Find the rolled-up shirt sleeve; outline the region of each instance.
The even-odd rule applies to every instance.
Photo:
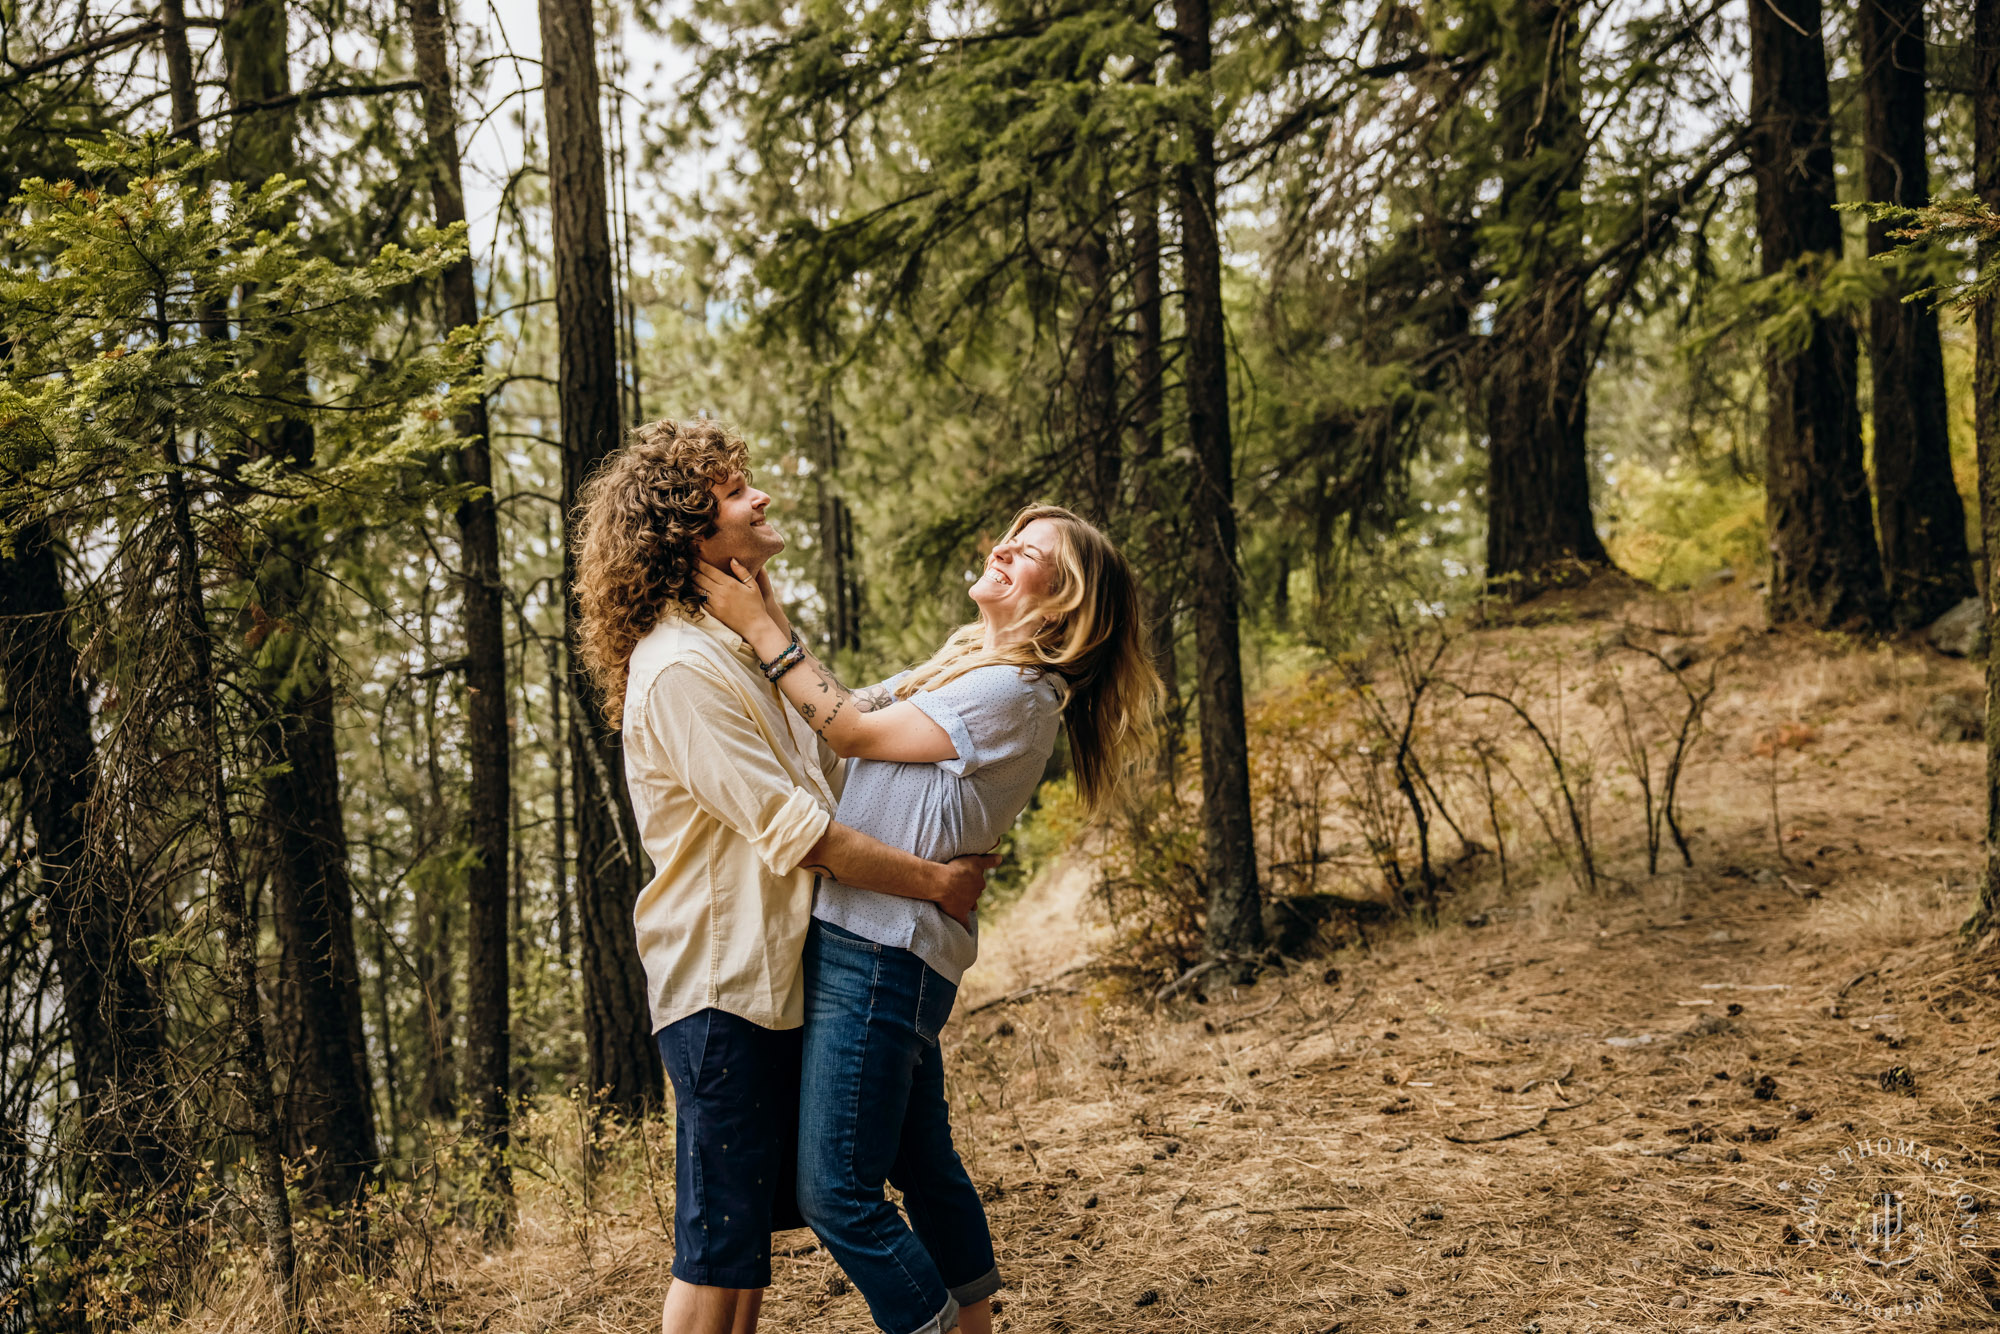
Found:
[[[827,831],[833,817],[810,791],[794,782],[772,751],[772,743],[722,680],[698,661],[682,660],[664,666],[651,683],[645,705],[652,737],[660,749],[662,762],[679,778],[695,805],[749,842],[763,864],[778,876],[794,871]]]
[[[939,762],[938,768],[957,777],[967,777],[983,767],[1007,760],[1034,746],[1035,729],[1027,723],[1038,705],[1033,676],[1012,665],[994,665],[974,669],[933,690],[916,691],[909,701],[945,731],[957,752],[954,758]]]

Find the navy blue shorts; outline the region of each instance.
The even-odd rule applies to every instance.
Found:
[[[802,1029],[770,1030],[717,1009],[707,1009],[666,1026],[655,1037],[675,1097],[676,1181],[674,1278],[693,1284],[738,1289],[764,1288],[771,1283],[771,1232],[804,1226],[796,1201],[796,1160]]]

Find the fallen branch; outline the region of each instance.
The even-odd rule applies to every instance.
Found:
[[[1544,1128],[1549,1112],[1544,1111],[1543,1115],[1533,1124],[1498,1135],[1486,1137],[1462,1137],[1446,1133],[1444,1138],[1453,1143],[1467,1145],[1500,1142],[1535,1132]]]
[[[969,1017],[1003,1005],[1016,1003],[1049,994],[1075,994],[1076,988],[1058,988],[1058,984],[1069,977],[1097,966],[1097,959],[1073,966],[1050,978],[1008,994],[983,1002],[964,1011],[965,1016]]]
[[[1286,998],[1282,993],[1269,1003],[1257,1009],[1225,1020],[1217,1025],[1218,1031],[1225,1032],[1269,1012],[1277,1007]]]

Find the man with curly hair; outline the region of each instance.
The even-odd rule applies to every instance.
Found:
[[[705,612],[695,575],[699,566],[755,572],[773,617],[785,624],[763,568],[786,544],[766,515],[771,498],[751,485],[748,447],[714,421],[660,421],[640,426],[585,486],[576,587],[581,607],[580,654],[622,731],[628,789],[655,875],[638,896],[633,914],[649,989],[652,1023],[676,1104],[675,1276],[663,1309],[664,1334],[745,1334],[754,1327],[769,1280],[771,1231],[801,1225],[794,1190],[803,993],[801,962],[817,872],[849,885],[934,903],[961,922],[968,920],[994,856],[929,862],[834,822],[843,773],[837,758],[788,705],[747,643]]]

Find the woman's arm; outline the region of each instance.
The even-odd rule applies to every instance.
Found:
[[[897,700],[884,684],[853,692],[807,649],[803,660],[788,670],[776,684],[812,729],[840,756],[908,762],[938,762],[957,758],[957,751],[946,731],[911,703]],[[729,577],[704,565],[698,572],[698,581],[707,602],[707,612],[744,638],[761,662],[774,661],[792,643],[791,634],[773,618],[766,600],[769,585],[765,577]]]

